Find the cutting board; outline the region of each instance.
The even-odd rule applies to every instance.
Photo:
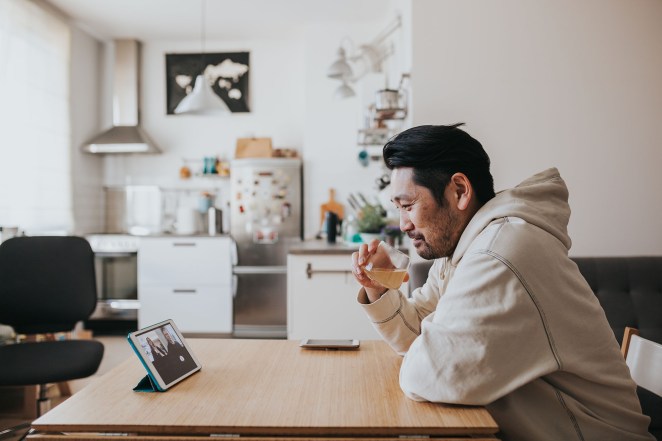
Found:
[[[342,204],[338,203],[335,199],[335,189],[329,189],[329,201],[321,205],[321,225],[323,225],[325,217],[325,213],[329,211],[335,213],[340,219],[344,219],[344,208]]]
[[[272,143],[271,138],[238,138],[236,143],[235,158],[253,158],[272,157]]]

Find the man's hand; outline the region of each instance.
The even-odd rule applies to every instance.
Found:
[[[366,274],[363,267],[371,256],[375,254],[380,241],[376,239],[367,244],[361,244],[358,251],[352,254],[352,272],[356,280],[364,287],[370,303],[372,303],[379,299],[387,290],[387,288],[369,278]]]

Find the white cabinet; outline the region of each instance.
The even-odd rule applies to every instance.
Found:
[[[139,327],[144,327],[166,319],[173,319],[183,333],[228,334],[232,333],[232,241],[228,236],[221,237],[142,237],[138,254],[138,296],[141,304],[138,316]]]
[[[288,309],[287,326],[289,339],[315,338],[366,339],[381,339],[356,300],[360,287],[351,273],[351,253],[343,254],[288,254],[288,294],[287,301]]]

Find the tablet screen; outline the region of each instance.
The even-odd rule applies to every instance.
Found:
[[[133,342],[139,344],[141,350],[141,354],[145,359],[150,361],[156,372],[162,379],[163,386],[167,387],[179,379],[184,378],[199,368],[198,363],[184,344],[183,337],[176,331],[171,321],[166,321],[131,334]]]

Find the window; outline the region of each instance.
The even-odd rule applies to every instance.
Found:
[[[1,0],[0,5],[0,225],[15,226],[29,232],[67,232],[72,230],[72,181],[69,97],[70,29],[62,19],[31,1],[21,0]]]

